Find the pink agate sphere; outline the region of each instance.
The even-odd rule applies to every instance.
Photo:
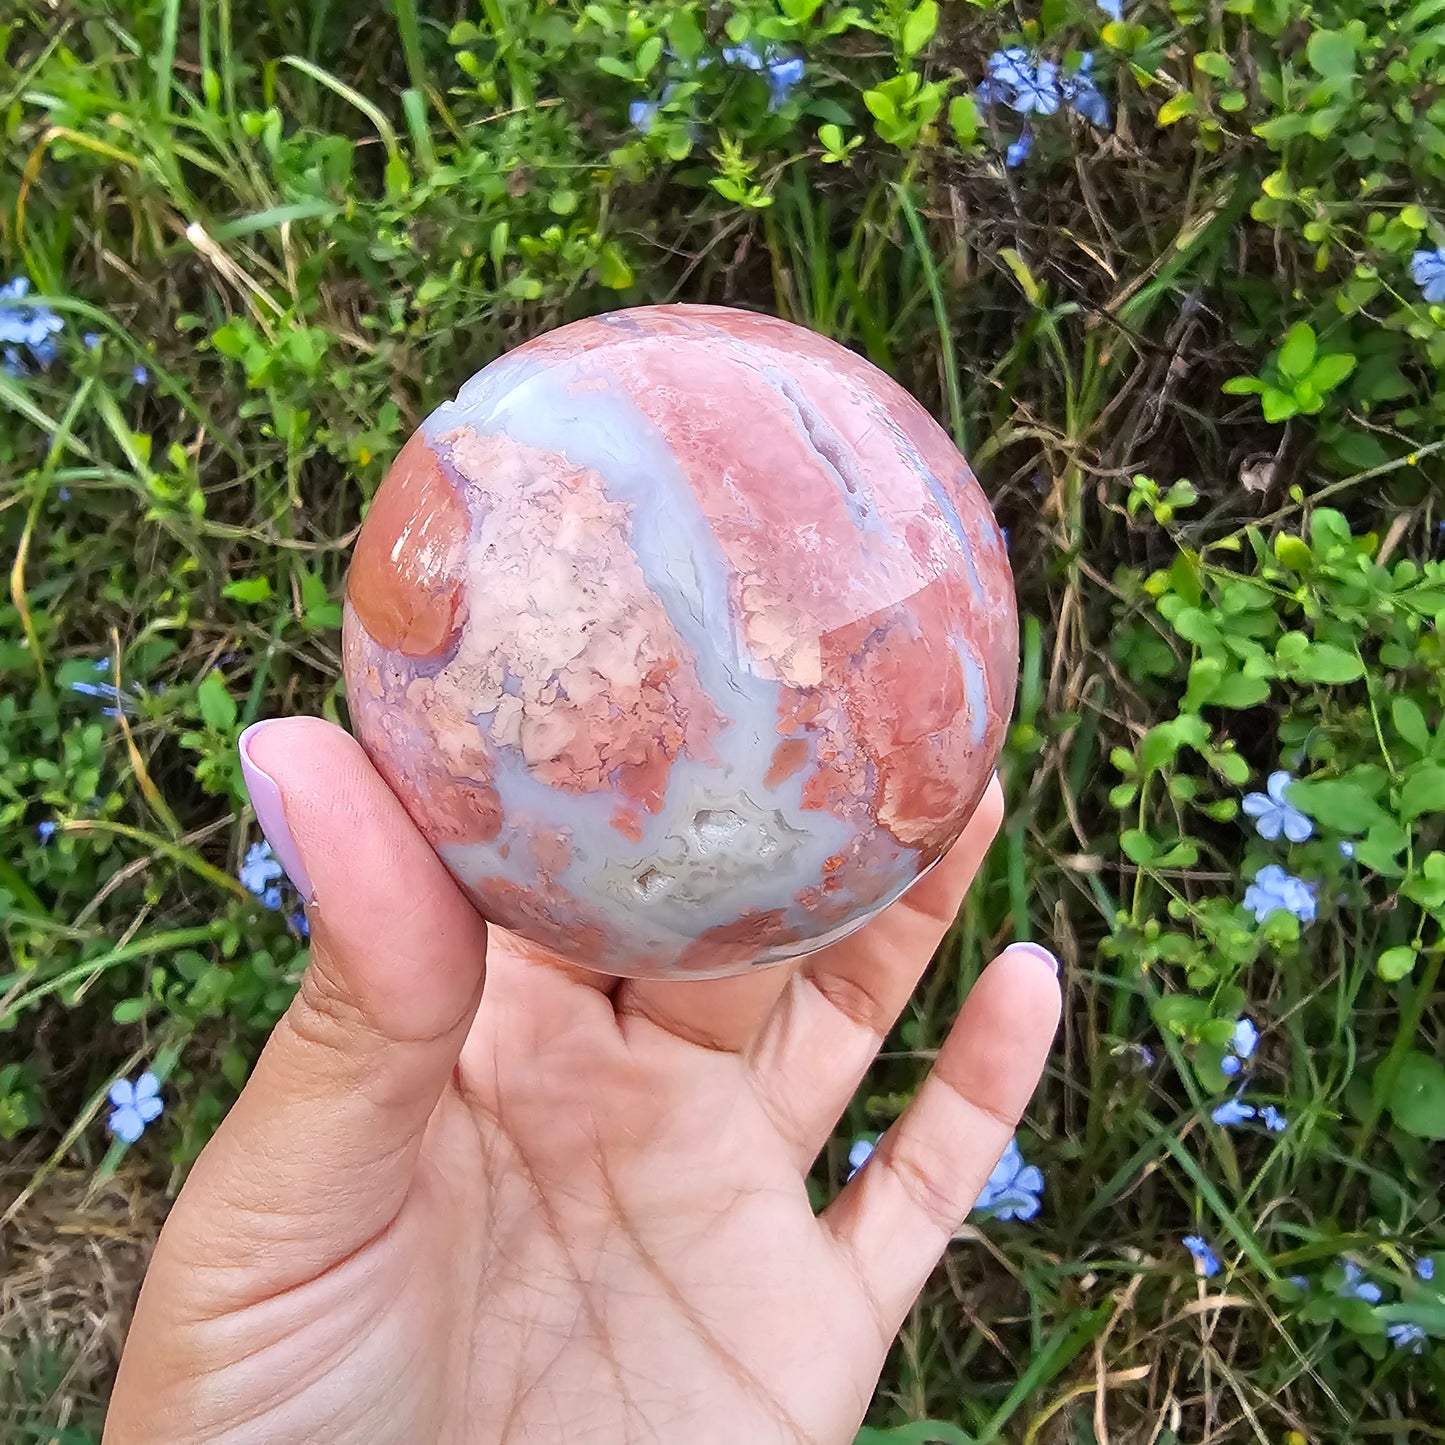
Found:
[[[725,308],[670,306],[625,311],[565,326],[493,362],[427,419],[392,465],[361,530],[348,579],[343,656],[355,734],[425,836],[486,918],[565,958],[606,973],[638,977],[721,976],[805,954],[849,934],[902,893],[954,843],[988,784],[1014,701],[1018,620],[1002,534],[968,466],[939,425],[894,381],[850,351],[791,323]]]

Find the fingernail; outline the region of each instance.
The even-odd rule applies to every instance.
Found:
[[[238,746],[244,781],[259,824],[276,858],[306,905],[311,902],[314,889],[287,822],[282,794],[276,782],[253,758],[251,750],[256,740],[265,729],[272,726],[275,720],[265,720],[251,725],[241,735]]]
[[[1060,972],[1060,962],[1054,954],[1039,944],[1032,942],[1017,942],[1011,946],[1010,951],[1028,953],[1047,965],[1057,976]]]

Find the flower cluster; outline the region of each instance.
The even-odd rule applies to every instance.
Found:
[[[133,1083],[124,1079],[117,1079],[112,1085],[108,1094],[109,1101],[113,1107],[107,1126],[111,1134],[128,1144],[133,1144],[140,1138],[149,1123],[158,1118],[164,1107],[159,1094],[160,1084],[154,1072],[146,1071]]]
[[[1434,304],[1445,302],[1445,245],[1434,250],[1421,249],[1415,252],[1411,261],[1410,268],[1412,279],[1421,290],[1424,301]]]
[[[1221,1063],[1221,1071],[1226,1075],[1232,1077],[1238,1074],[1255,1051],[1259,1037],[1257,1028],[1247,1016],[1243,1016],[1235,1024],[1230,1043],[1230,1050]]]
[[[769,111],[776,111],[786,103],[792,91],[803,79],[805,68],[803,57],[787,55],[770,46],[761,52],[753,41],[748,40],[737,46],[725,47],[722,52],[723,61],[763,75],[769,87]]]
[[[1265,1105],[1259,1108],[1244,1101],[1243,1096],[1236,1096],[1215,1108],[1211,1115],[1212,1121],[1223,1127],[1235,1126],[1257,1118],[1271,1132],[1282,1132],[1288,1127],[1288,1119],[1273,1105]]]
[[[996,1219],[1028,1221],[1038,1215],[1045,1183],[1041,1170],[1025,1163],[1016,1139],[1012,1138],[976,1200],[974,1210],[989,1210]],[[848,1156],[850,1181],[875,1153],[876,1143],[866,1136],[859,1136],[851,1145]]]
[[[1256,1119],[1271,1132],[1280,1133],[1288,1127],[1287,1117],[1273,1104],[1257,1106],[1246,1101],[1242,1092],[1218,1105],[1211,1113],[1211,1120],[1222,1127],[1233,1127]],[[1232,1079],[1244,1070],[1256,1049],[1260,1034],[1252,1021],[1245,1015],[1235,1023],[1228,1050],[1220,1063],[1221,1072]]]
[[[275,857],[269,842],[263,841],[250,845],[238,874],[239,881],[270,911],[280,912],[283,901],[282,883],[286,881],[283,867]],[[309,938],[309,925],[304,909],[296,908],[287,918],[288,927],[303,940]]]
[[[113,718],[121,716],[134,717],[137,712],[137,700],[143,696],[143,690],[138,683],[124,689],[112,681],[99,682],[86,680],[78,680],[70,683],[69,690],[84,696],[105,700],[106,705],[101,709],[102,715]],[[96,673],[110,672],[112,664],[108,659],[101,658],[94,661],[91,668]]]
[[[1075,73],[1062,75],[1058,63],[1029,52],[1025,47],[1011,47],[995,52],[987,62],[987,75],[975,93],[980,106],[1003,106],[1026,118],[1021,134],[1007,149],[1006,161],[1011,168],[1025,160],[1033,147],[1032,117],[1053,115],[1066,105],[1101,130],[1111,125],[1111,108],[1092,75],[1093,53],[1085,52]]]
[[[269,841],[252,844],[248,850],[238,874],[239,881],[271,911],[279,911],[282,900],[280,881],[284,876],[284,869],[273,853]]]
[[[1263,923],[1272,913],[1283,910],[1290,913],[1303,923],[1312,922],[1316,915],[1316,900],[1313,887],[1302,879],[1289,873],[1280,865],[1270,864],[1261,869],[1245,892],[1244,903],[1254,914],[1257,922]]]
[[[23,375],[26,370],[24,348],[30,360],[46,368],[56,359],[59,349],[55,337],[64,327],[64,320],[44,303],[28,298],[29,282],[26,277],[16,277],[0,288],[0,357],[5,371],[12,375]]]
[[[769,90],[769,112],[777,112],[788,100],[805,75],[805,62],[801,56],[789,55],[772,46],[760,50],[753,40],[747,40],[738,45],[724,47],[721,54],[724,62],[760,74],[766,82]],[[657,100],[640,97],[629,103],[628,120],[638,132],[645,135],[651,132],[661,109],[671,101],[677,90],[677,83],[668,83]],[[683,62],[674,56],[674,62],[688,74],[705,69],[715,62],[712,56],[703,56],[691,62]]]
[[[989,1177],[975,1204],[975,1209],[988,1210],[998,1219],[1026,1221],[1034,1218],[1040,1210],[1045,1181],[1041,1171],[1037,1167],[1026,1164],[1015,1138],[1012,1138]]]

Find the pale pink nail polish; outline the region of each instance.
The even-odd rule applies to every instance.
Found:
[[[276,858],[306,905],[312,901],[314,889],[289,827],[280,790],[273,778],[254,761],[250,748],[261,731],[272,726],[275,720],[264,720],[251,725],[240,736],[238,747],[244,780],[259,824]]]
[[[1044,947],[1034,942],[1018,942],[1010,946],[1010,951],[1029,953],[1047,965],[1057,976],[1060,972],[1060,963],[1056,956]]]

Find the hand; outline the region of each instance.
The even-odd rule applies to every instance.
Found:
[[[105,1437],[109,1445],[212,1443],[527,1444],[849,1445],[897,1329],[1000,1155],[1038,1079],[1058,1017],[1057,979],[1038,949],[1012,948],[982,974],[926,1081],[866,1166],[818,1218],[803,1181],[950,923],[1002,817],[996,783],[952,854],[861,933],[791,967],[712,982],[620,982],[572,969],[483,924],[351,738],[319,720],[272,723],[247,739],[252,763],[276,783],[300,868],[313,884],[311,965],[242,1095],[193,1169],[158,1243],[122,1361]]]

